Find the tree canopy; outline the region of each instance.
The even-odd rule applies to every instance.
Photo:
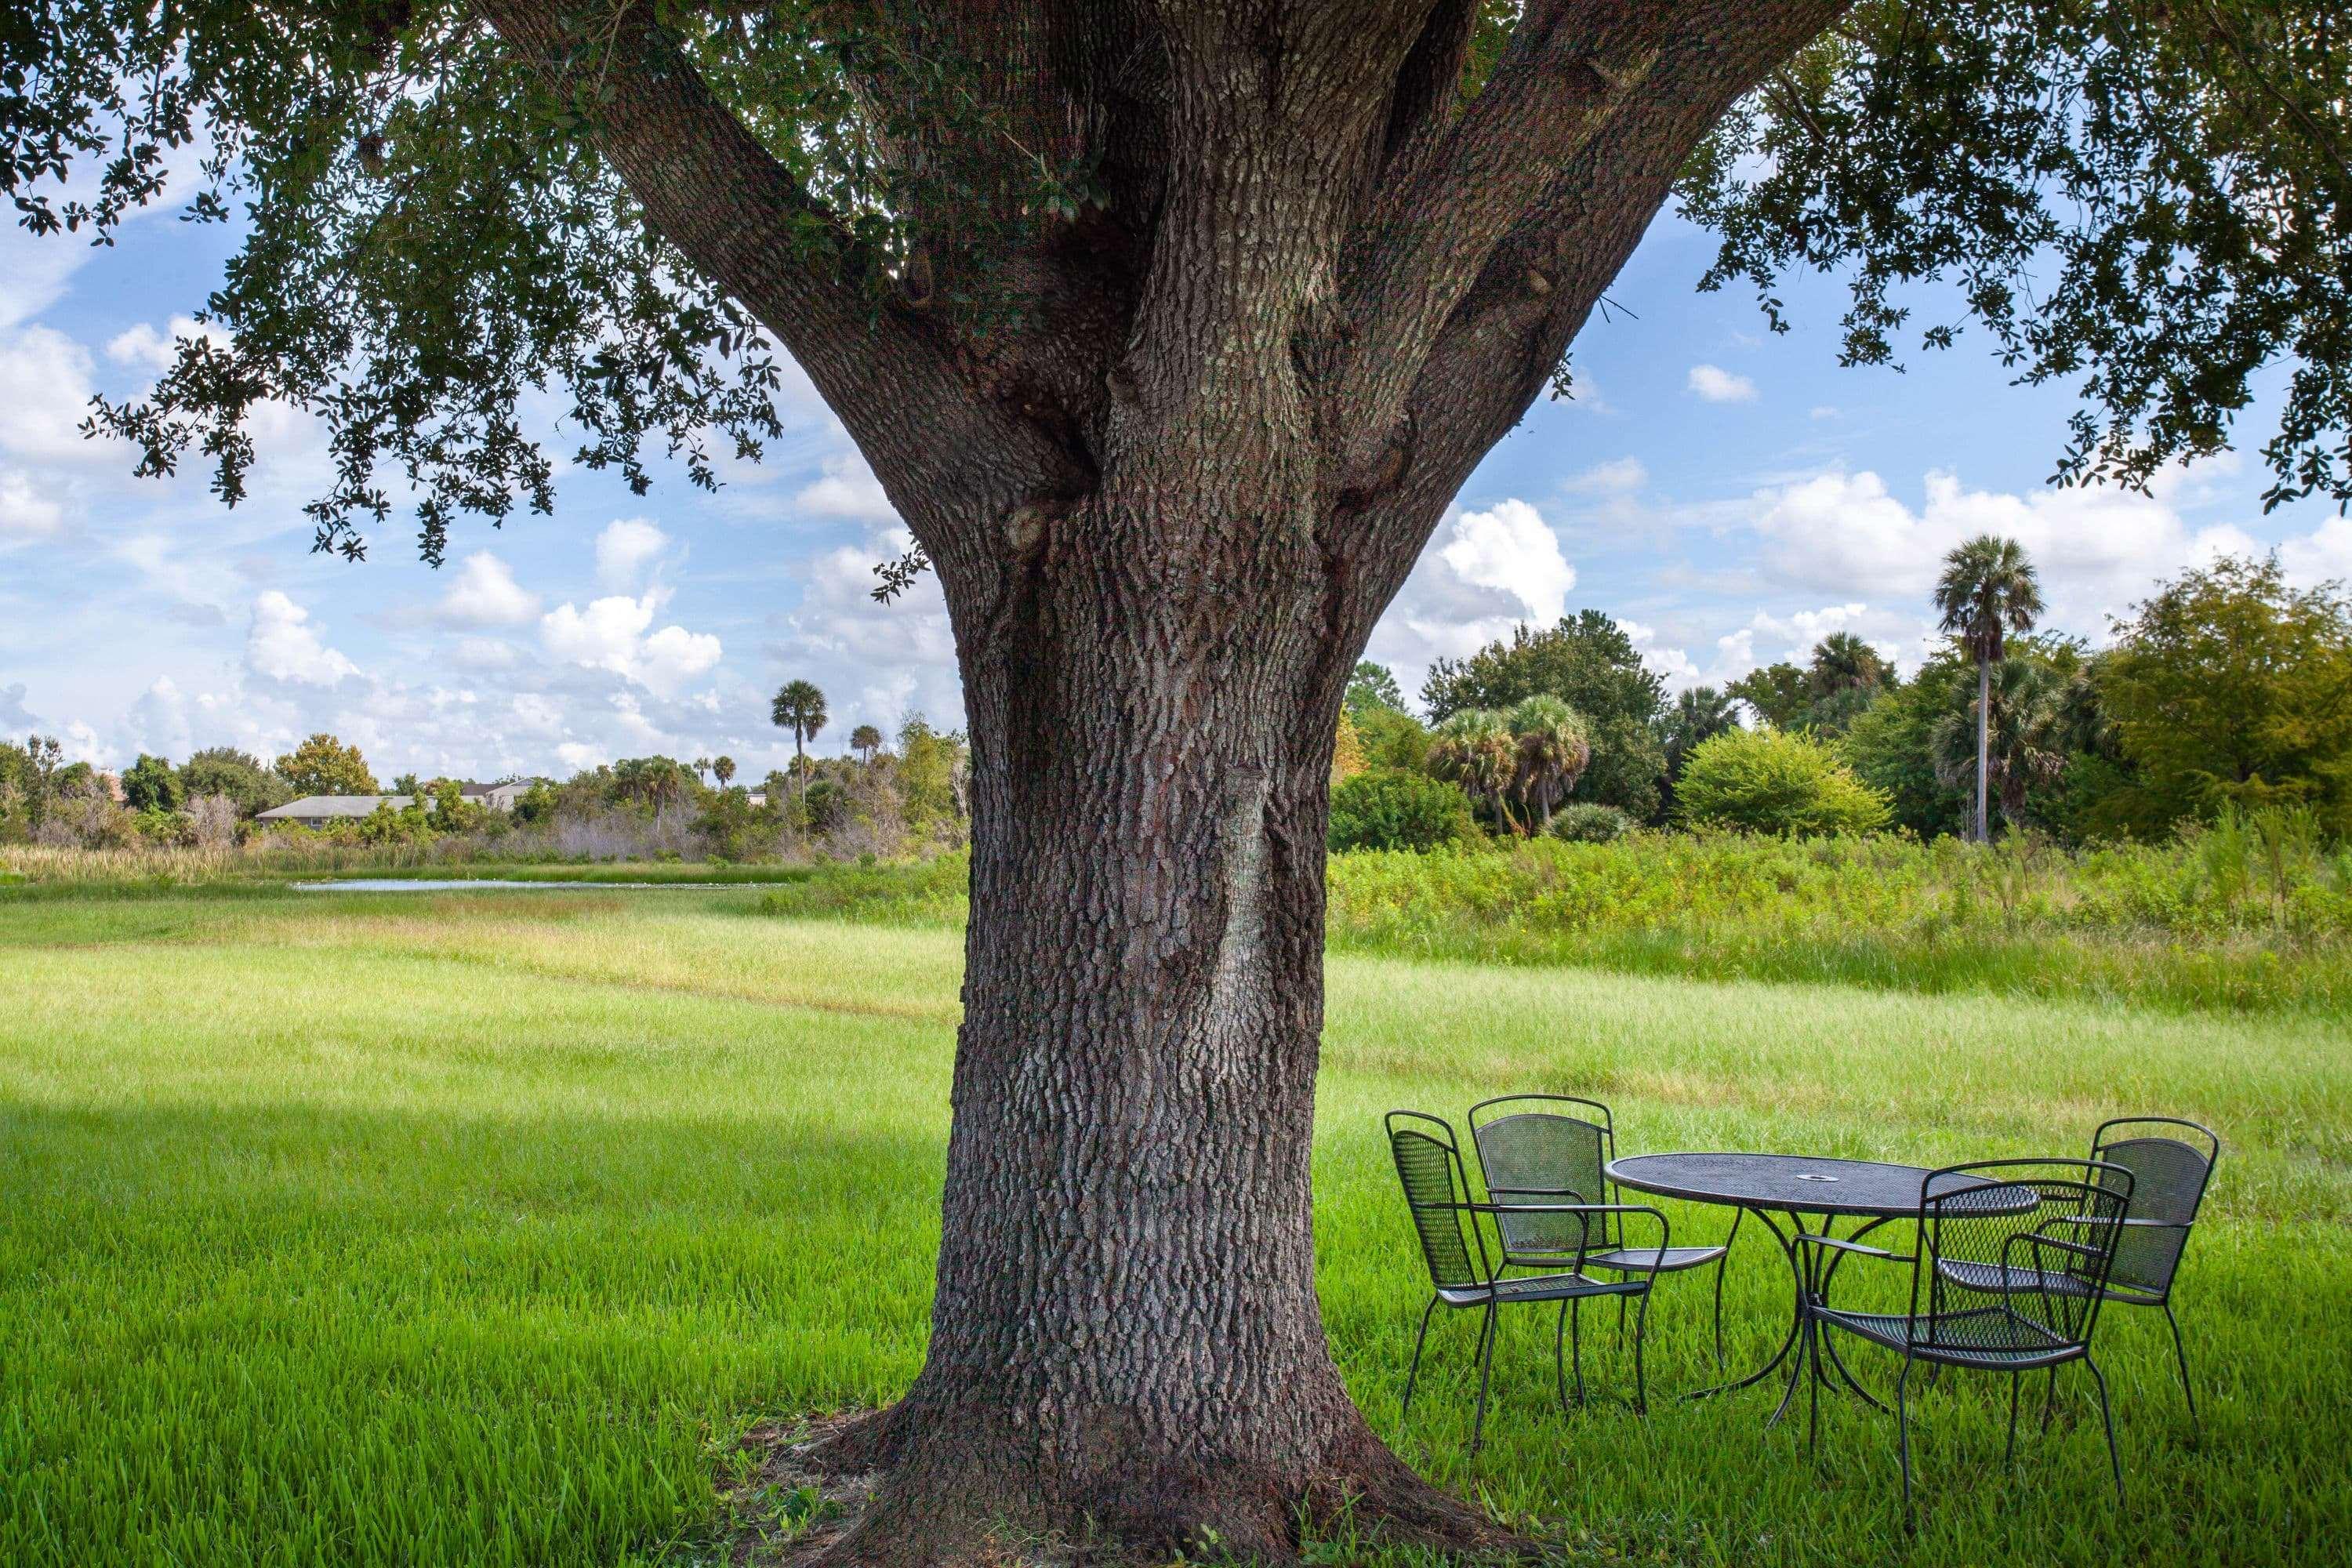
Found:
[[[1464,709],[1508,709],[1530,697],[1548,696],[1566,701],[1585,721],[1591,763],[1579,787],[1578,798],[1616,806],[1639,820],[1654,812],[1665,758],[1654,724],[1664,705],[1664,680],[1643,663],[1632,639],[1612,616],[1587,608],[1549,628],[1515,627],[1509,639],[1491,644],[1465,659],[1438,658],[1432,666],[1421,694],[1433,721],[1441,722]]]
[[[357,0],[318,5],[79,0],[11,8],[0,26],[0,182],[26,226],[106,241],[133,208],[169,201],[197,220],[240,225],[239,252],[174,369],[149,397],[98,412],[160,471],[198,454],[233,501],[254,454],[246,420],[268,398],[311,408],[332,428],[338,478],[313,507],[320,545],[357,552],[405,490],[426,555],[438,560],[455,519],[551,505],[554,465],[520,404],[543,385],[564,397],[585,461],[646,483],[648,441],[713,483],[712,441],[747,454],[775,432],[778,320],[918,348],[903,367],[872,366],[875,393],[940,405],[916,373],[991,397],[1057,476],[1108,394],[1055,351],[1116,339],[1138,305],[1172,102],[1157,89],[1181,37],[1104,8],[793,4],[755,7]],[[1415,203],[1465,170],[1438,157],[1385,202],[1355,195],[1366,237],[1409,218],[1475,246],[1487,265],[1439,299],[1522,289],[1614,216],[1579,180],[1696,116],[1697,152],[1668,170],[1689,214],[1724,237],[1708,286],[1747,282],[1781,330],[1778,280],[1791,269],[1832,268],[1852,283],[1843,357],[1884,364],[1979,333],[2021,380],[2075,383],[2083,397],[2058,472],[2134,481],[2228,440],[2265,366],[2288,368],[2281,418],[2264,447],[2279,498],[2352,494],[2352,258],[2347,251],[2348,67],[2332,0],[1889,0],[1787,6],[1769,27],[1740,6],[1658,5],[1613,34],[1603,6],[1450,3],[1293,8],[1303,17],[1354,12],[1350,45],[1404,58],[1386,145],[1504,159],[1516,176],[1433,207]],[[756,194],[765,268],[687,233],[666,205]],[[671,193],[652,188],[663,132],[727,149]],[[830,398],[849,391],[813,328],[787,334]],[[1383,290],[1366,276],[1328,319],[1331,331]],[[1758,79],[1722,96],[1706,73],[1737,60]],[[1562,111],[1576,132],[1546,156],[1534,139]],[[1443,314],[1411,342],[1423,363]]]

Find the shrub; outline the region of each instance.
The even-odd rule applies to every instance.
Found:
[[[1690,826],[1787,836],[1821,836],[1873,832],[1886,826],[1891,814],[1885,798],[1861,782],[1827,747],[1803,734],[1770,730],[1738,730],[1717,735],[1695,748],[1676,789],[1677,810]]]
[[[1633,832],[1634,825],[1628,814],[1607,805],[1588,802],[1570,804],[1553,816],[1548,830],[1552,837],[1573,843],[1609,843]]]
[[[1426,849],[1474,840],[1477,836],[1468,797],[1454,784],[1401,769],[1374,769],[1346,781],[1332,792],[1328,842],[1333,849]]]

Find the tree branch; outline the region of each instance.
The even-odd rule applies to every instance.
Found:
[[[1500,240],[1549,191],[1580,149],[1637,94],[1660,55],[1688,29],[1688,5],[1540,0],[1528,6],[1492,79],[1452,127],[1427,137],[1395,167],[1349,250],[1359,260],[1343,285],[1342,306],[1349,342],[1329,395],[1332,424],[1356,437],[1342,464],[1350,484],[1390,447],[1405,396],[1429,347]]]
[[[1795,0],[1774,7],[1713,7],[1707,26],[1689,28],[1660,53],[1635,97],[1610,117],[1552,176],[1544,194],[1510,226],[1415,363],[1398,423],[1410,436],[1409,449],[1356,510],[1342,509],[1330,524],[1329,550],[1348,564],[1346,603],[1335,609],[1343,635],[1366,634],[1408,574],[1444,511],[1481,458],[1526,414],[1609,283],[1618,275],[1666,200],[1689,153],[1738,99],[1837,18],[1852,0]]]
[[[598,148],[623,177],[654,225],[697,268],[740,300],[785,344],[849,431],[917,539],[943,567],[970,552],[969,535],[1036,498],[1076,493],[1089,479],[1084,461],[1039,424],[991,401],[973,387],[947,333],[861,282],[861,271],[876,265],[716,97],[648,4],[617,0],[608,20],[583,34],[572,21],[581,13],[563,0],[478,0],[481,10],[509,47],[587,120]]]

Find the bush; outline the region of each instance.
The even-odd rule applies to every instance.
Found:
[[[1332,792],[1328,842],[1332,849],[1427,849],[1470,841],[1477,837],[1468,797],[1454,784],[1401,769],[1375,769],[1346,781]]]
[[[1633,832],[1635,825],[1627,814],[1612,806],[1589,802],[1568,805],[1554,815],[1547,830],[1552,837],[1570,843],[1609,843]]]
[[[1805,734],[1769,730],[1726,731],[1695,747],[1676,788],[1677,811],[1689,825],[1764,834],[1809,837],[1874,832],[1887,826],[1891,813],[1885,798],[1864,784],[1826,747]]]

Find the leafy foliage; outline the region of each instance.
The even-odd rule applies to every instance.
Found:
[[[1478,838],[1468,796],[1457,785],[1419,773],[1385,768],[1364,772],[1338,784],[1332,791],[1328,834],[1332,850],[1371,849],[1424,850]]]
[[[1527,698],[1542,694],[1569,703],[1585,720],[1592,761],[1580,786],[1583,797],[1617,806],[1640,820],[1654,811],[1665,760],[1654,724],[1664,703],[1664,682],[1643,662],[1627,633],[1603,612],[1588,608],[1548,629],[1515,628],[1508,641],[1496,641],[1463,660],[1441,658],[1432,665],[1421,696],[1433,721],[1441,722],[1465,708],[1507,709]]]
[[[1549,837],[1569,843],[1602,844],[1612,842],[1636,830],[1633,820],[1616,808],[1594,803],[1580,802],[1569,805],[1552,816],[1545,830]]]
[[[275,770],[298,795],[366,795],[378,793],[378,784],[357,747],[346,745],[331,733],[317,732],[305,739],[294,752],[278,757]]]
[[[2137,781],[2102,804],[2099,822],[2109,830],[2158,835],[2182,816],[2210,817],[2223,806],[2309,805],[2330,834],[2352,834],[2352,605],[2336,585],[2300,590],[2286,582],[2276,561],[2224,559],[2166,584],[2117,627],[2120,644],[2099,670],[2099,690],[2123,754],[2137,768]]]
[[[1885,800],[1858,780],[1827,746],[1802,734],[1769,730],[1727,731],[1696,747],[1676,789],[1679,813],[1690,826],[1785,836],[1811,836],[1871,832],[1885,826],[1890,816]]]
[[[1958,309],[1916,330],[1921,348],[1948,348],[1973,321],[2024,384],[2076,380],[2084,401],[2056,476],[2144,485],[2166,463],[2218,450],[2265,364],[2294,363],[2279,428],[2264,452],[2276,479],[2270,502],[2309,493],[2352,498],[2352,74],[2335,0],[2035,0],[2000,7],[1959,0],[1865,0],[1832,33],[1771,76],[1719,130],[1682,181],[1686,212],[1724,235],[1706,288],[1745,278],[1754,285],[1774,330],[1786,331],[1776,281],[1793,268],[1843,268],[1852,282],[1843,357],[1847,363],[1897,364],[1913,310],[1899,289],[1948,280]]]

